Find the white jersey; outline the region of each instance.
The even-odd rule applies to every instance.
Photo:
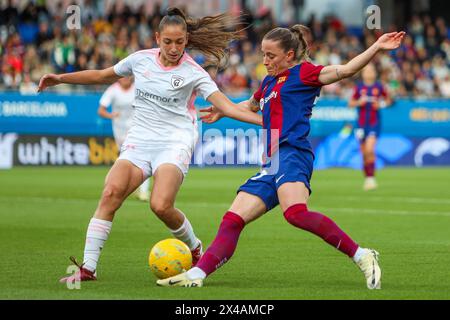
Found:
[[[153,148],[163,145],[168,146],[181,143],[193,150],[198,136],[196,121],[196,113],[194,102],[197,94],[205,99],[218,90],[217,86],[206,71],[202,68],[185,52],[179,64],[173,67],[164,67],[159,60],[160,49],[150,49],[136,52],[121,61],[114,66],[115,73],[120,76],[129,76],[134,75],[135,81],[135,97],[134,104],[135,112],[132,126],[128,133],[127,139],[125,144],[129,146],[138,146],[142,148]]]
[[[134,111],[133,104],[135,96],[134,90],[135,92],[134,84],[127,90],[123,89],[118,83],[112,85],[105,91],[100,100],[100,105],[107,107],[111,106],[113,112],[117,112],[119,113],[118,117],[112,119],[112,126],[115,142],[120,146],[125,141],[128,130],[131,128],[133,119]]]

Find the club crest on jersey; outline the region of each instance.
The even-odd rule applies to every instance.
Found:
[[[281,77],[278,79],[277,85],[278,84],[280,84],[286,81],[287,77],[285,76]]]
[[[184,82],[184,78],[181,77],[176,75],[173,75],[171,81],[172,86],[175,90],[176,89],[182,86]]]

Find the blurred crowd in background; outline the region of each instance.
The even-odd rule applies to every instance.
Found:
[[[0,12],[0,90],[18,90],[24,93],[31,93],[36,91],[40,77],[46,73],[63,73],[89,69],[103,69],[111,66],[135,51],[156,47],[154,33],[165,11],[157,3],[151,16],[141,9],[133,10],[126,6],[119,10],[114,6],[106,11],[94,5],[93,1],[86,0],[81,12],[81,30],[68,30],[66,9],[61,3],[51,10],[45,5],[45,1],[31,2],[21,11],[9,0]],[[450,98],[450,45],[449,30],[444,19],[424,14],[412,16],[406,28],[407,36],[401,49],[377,55],[375,63],[379,73],[379,78],[394,97],[435,98]],[[266,74],[260,51],[260,41],[264,34],[278,24],[269,8],[261,7],[254,13],[244,7],[242,21],[246,27],[243,40],[232,43],[226,68],[218,70],[215,66],[208,66],[202,56],[193,53],[195,60],[209,71],[223,91],[232,96],[246,95],[255,91]],[[321,20],[312,16],[306,21],[297,21],[311,28],[310,45],[310,58],[316,64],[326,65],[346,63],[376,41],[377,37],[384,32],[399,31],[400,26],[392,25],[386,30],[370,31],[364,28],[348,28],[336,17],[328,16]],[[356,77],[323,88],[322,95],[339,97],[347,99],[352,95]],[[105,87],[63,86],[54,87],[56,91],[102,91]],[[186,13],[195,17],[185,6]]]

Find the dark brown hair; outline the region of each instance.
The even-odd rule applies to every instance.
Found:
[[[282,49],[286,52],[293,49],[297,61],[309,60],[307,37],[310,32],[309,28],[303,25],[298,24],[288,28],[283,28],[279,27],[275,28],[270,31],[264,36],[263,40],[270,40],[274,41],[279,42]]]
[[[167,10],[167,15],[163,17],[159,25],[159,31],[161,32],[165,26],[172,25],[180,25],[189,33],[187,48],[197,50],[204,54],[208,64],[220,66],[223,62],[222,58],[227,57],[227,53],[226,49],[231,41],[243,38],[239,35],[239,31],[235,31],[228,29],[240,25],[239,20],[228,13],[225,13],[213,16],[208,16],[198,19],[187,17],[179,8],[173,7]]]

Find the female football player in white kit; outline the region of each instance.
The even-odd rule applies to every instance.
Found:
[[[119,79],[117,82],[108,87],[102,96],[99,103],[98,114],[103,118],[112,120],[112,126],[114,138],[117,145],[120,151],[122,145],[126,138],[127,132],[131,128],[134,112],[133,104],[135,96],[134,77],[125,77]],[[141,185],[136,195],[139,200],[148,201],[150,196],[149,187],[149,179],[146,179]],[[111,105],[111,113],[106,109]]]
[[[46,74],[41,79],[38,91],[42,91],[47,87],[63,83],[88,85],[113,83],[120,78],[133,75],[135,79],[135,101],[133,105],[135,112],[132,126],[122,147],[120,156],[107,174],[102,195],[94,215],[89,224],[87,232],[83,264],[79,265],[79,271],[69,277],[62,278],[61,282],[96,280],[96,270],[101,250],[110,233],[114,215],[126,198],[146,179],[150,176],[154,178],[150,201],[151,209],[171,231],[174,236],[187,244],[191,249],[194,265],[202,254],[202,245],[196,236],[188,219],[180,210],[174,207],[176,195],[188,170],[189,164],[198,135],[194,102],[197,93],[229,117],[239,120],[261,125],[261,117],[242,106],[235,106],[217,87],[208,74],[185,52],[186,48],[198,50],[211,60],[218,62],[226,55],[226,48],[230,41],[238,37],[237,32],[227,31],[227,27],[237,25],[235,19],[227,13],[199,19],[186,18],[178,8],[170,8],[160,23],[156,38],[159,48],[139,51],[127,57],[114,66],[103,70],[88,70],[64,74]]]

